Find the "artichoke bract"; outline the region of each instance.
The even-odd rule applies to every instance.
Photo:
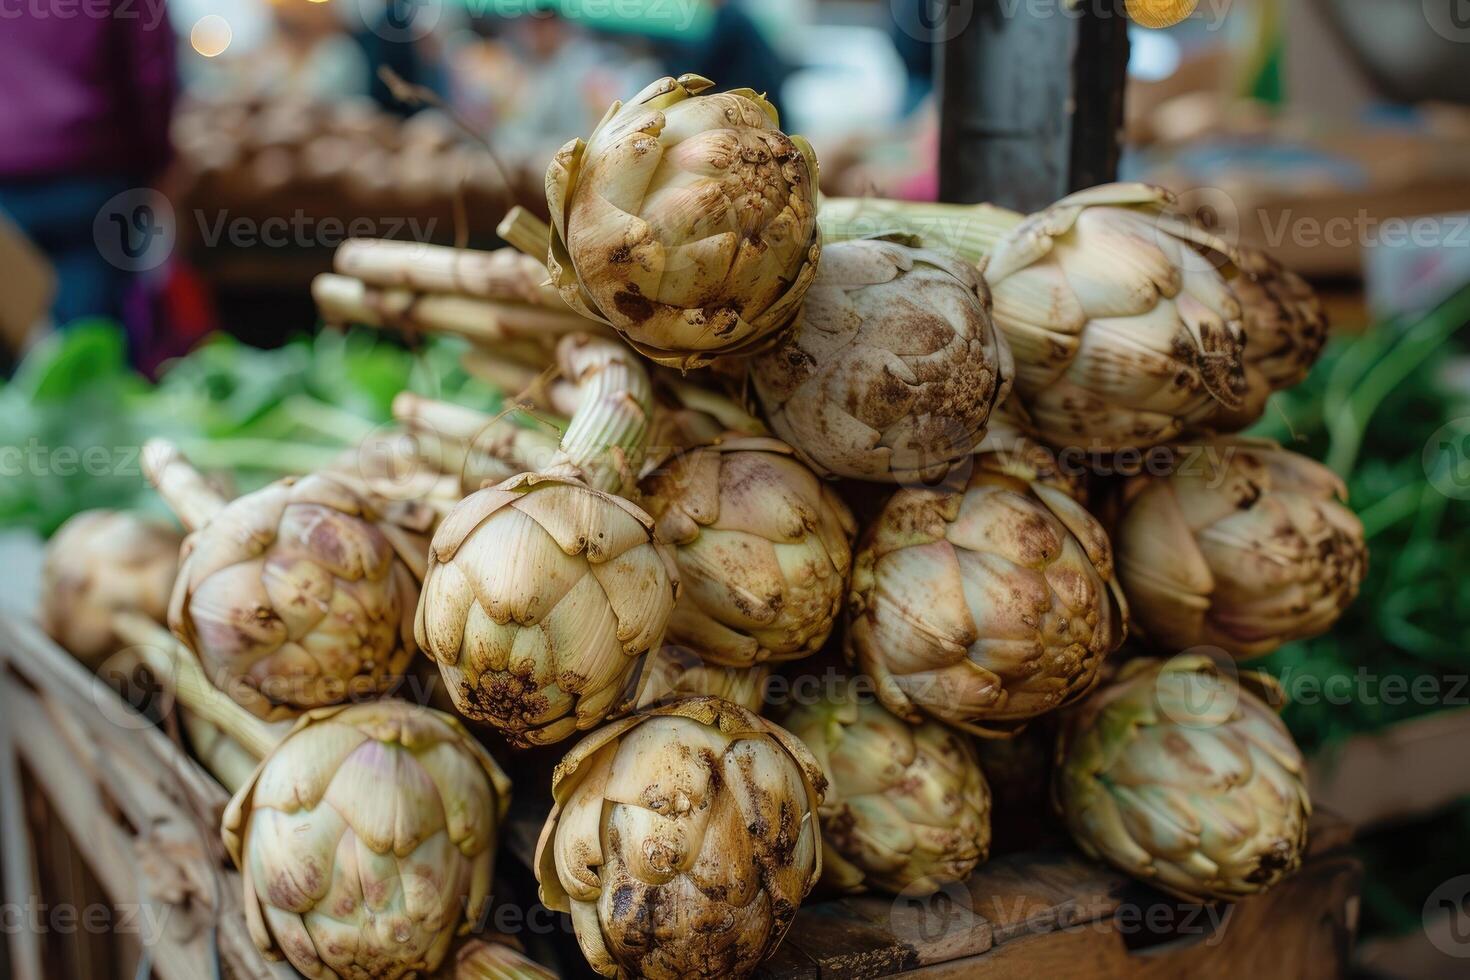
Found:
[[[42,571],[40,621],[49,635],[80,660],[94,667],[118,647],[112,625],[112,614],[124,610],[137,612],[164,623],[178,566],[181,535],[168,526],[127,511],[92,510],[75,514],[56,531],[47,545]]]
[[[1362,523],[1345,505],[1346,489],[1340,478],[1320,463],[1288,451],[1267,440],[1221,436],[1175,452],[1169,471],[1132,477],[1118,494],[1114,534],[1119,576],[1140,633],[1162,649],[1181,650],[1200,645],[1218,647],[1241,659],[1266,654],[1287,642],[1325,633],[1354,599],[1366,570],[1367,554]]]
[[[1310,805],[1304,781],[1304,760],[1275,712],[1258,694],[1280,695],[1269,680],[1246,671],[1237,683],[1207,657],[1195,654],[1163,660],[1142,659],[1124,665],[1117,677],[1064,717],[1054,784],[1055,800],[1073,838],[1086,854],[1167,891],[1190,900],[1235,899],[1262,892],[1300,867],[1306,843]]]
[[[456,955],[454,966],[440,973],[442,980],[556,980],[557,975],[504,943],[472,939],[463,946]]]
[[[245,879],[247,924],[259,947],[281,953],[307,977],[406,976],[433,968],[442,960],[463,921],[475,922],[489,897],[497,832],[508,805],[509,783],[486,751],[452,717],[400,701],[385,701],[309,711],[231,800],[223,819],[223,840]]]
[[[271,720],[294,717],[299,711],[382,692],[398,680],[416,651],[412,618],[428,545],[424,532],[433,522],[431,510],[391,506],[410,527],[383,519],[389,504],[327,473],[284,479],[227,503],[166,443],[150,442],[144,452],[145,472],[191,533],[185,542],[168,612],[170,629],[197,655],[218,686],[255,714]]]
[[[697,649],[712,662],[732,666],[795,659],[816,651],[826,640],[843,603],[856,525],[849,511],[834,491],[797,460],[788,445],[772,439],[734,438],[675,456],[641,481],[642,499],[660,538],[673,547],[682,589],[669,626],[669,640]]]
[[[1303,382],[1319,356],[1327,340],[1328,321],[1319,298],[1303,278],[1277,262],[1261,250],[1237,245],[1231,252],[1237,272],[1229,279],[1231,288],[1240,303],[1245,341],[1244,360],[1245,391],[1241,407],[1236,411],[1219,404],[1207,423],[1210,427],[1228,431],[1243,430],[1262,416],[1269,395]]]
[[[849,653],[874,681],[881,703],[901,717],[917,723],[925,714],[981,735],[1009,735],[1028,720],[1078,699],[1095,684],[1102,660],[1123,642],[1128,610],[1114,576],[1111,544],[1102,526],[1063,487],[1042,479],[1025,465],[1025,452],[982,454],[963,492],[904,488],[893,495],[866,534],[855,558],[850,595]]]
[[[938,483],[981,442],[991,410],[1009,393],[1014,372],[1010,350],[991,318],[989,293],[978,271],[958,258],[889,241],[857,240],[829,246],[794,327],[775,347],[752,360],[751,377],[774,432],[793,445],[820,474],[879,481]]]
[[[656,653],[650,654],[645,663],[641,681],[638,707],[643,708],[656,704],[669,703],[690,697],[710,696],[734,703],[756,714],[762,713],[771,669],[768,663],[760,663],[745,667],[723,666],[711,663],[696,650],[666,642]]]
[[[822,870],[817,819],[826,781],[808,749],[791,734],[735,705],[716,698],[694,698],[646,711],[606,726],[581,741],[556,768],[553,781],[554,806],[537,844],[536,869],[542,901],[551,909],[570,913],[580,947],[593,969],[604,976],[666,978],[747,976],[776,948]]]
[[[607,322],[644,355],[667,365],[690,367],[762,344],[790,323],[816,271],[820,248],[816,219],[817,160],[804,140],[781,133],[774,107],[749,88],[709,94],[714,83],[695,74],[656,80],[627,103],[615,102],[587,140],[573,139],[556,154],[545,176],[553,232],[547,265],[565,302],[584,315]]]
[[[970,739],[931,719],[915,725],[897,718],[848,681],[833,695],[815,703],[801,705],[783,718],[783,725],[810,748],[828,779],[828,789],[820,811],[823,852],[823,883],[845,892],[871,887],[907,895],[929,894],[949,883],[964,880],[987,855],[990,841],[990,793]]]

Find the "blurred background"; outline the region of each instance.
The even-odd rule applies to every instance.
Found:
[[[542,179],[550,154],[656,76],[689,72],[770,93],[787,131],[807,135],[817,151],[825,193],[930,200],[938,193],[937,33],[928,0],[105,0],[26,0],[0,13],[0,521],[15,533],[46,534],[83,507],[148,505],[134,461],[123,459],[144,433],[173,435],[204,465],[234,470],[243,486],[318,460],[386,422],[391,397],[404,386],[493,408],[496,397],[463,372],[452,344],[320,330],[308,287],[346,237],[385,237],[494,247],[496,222],[513,203],[545,213]],[[1355,822],[1368,871],[1361,913],[1363,975],[1424,976],[1443,966],[1444,932],[1465,921],[1435,904],[1441,886],[1470,867],[1470,356],[1470,4],[1462,0],[1199,0],[1181,23],[1159,31],[1132,24],[1122,177],[1166,184],[1192,214],[1237,239],[1263,246],[1322,290],[1332,316],[1335,340],[1305,386],[1279,396],[1259,431],[1325,460],[1344,477],[1369,533],[1373,567],[1360,599],[1332,635],[1286,648],[1265,661],[1294,698],[1286,719],[1313,760],[1314,799]],[[1010,13],[1069,16],[1059,2],[949,3],[945,22]]]

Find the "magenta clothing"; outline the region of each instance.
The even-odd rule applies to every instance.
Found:
[[[167,16],[165,0],[0,0],[0,178],[120,175],[147,181],[158,174],[169,160],[168,127],[176,89],[175,37]]]

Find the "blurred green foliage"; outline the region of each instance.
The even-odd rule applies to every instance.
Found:
[[[405,389],[491,411],[499,409],[499,395],[470,377],[460,366],[463,343],[436,339],[412,351],[373,331],[325,332],[270,350],[253,349],[221,334],[166,367],[154,385],[128,367],[123,334],[114,324],[92,321],[49,336],[30,352],[9,382],[0,384],[0,526],[28,527],[47,535],[72,514],[93,507],[160,509],[154,494],[146,490],[138,464],[138,449],[148,437],[175,439],[201,467],[232,471],[241,490],[282,474],[321,465],[389,420],[393,396]]]

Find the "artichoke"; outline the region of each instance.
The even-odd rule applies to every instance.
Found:
[[[642,500],[660,539],[673,547],[682,590],[669,625],[669,639],[701,651],[711,662],[733,666],[794,659],[814,652],[826,641],[842,603],[851,561],[851,540],[856,531],[852,516],[838,496],[796,459],[787,445],[771,439],[734,438],[676,456],[641,481]]]
[[[443,960],[462,922],[475,922],[489,898],[496,839],[508,805],[509,783],[495,762],[453,717],[403,702],[385,701],[319,709],[306,714],[236,793],[224,814],[222,833],[227,849],[244,876],[246,921],[259,948],[285,958],[308,978],[404,977],[431,971]]]
[[[92,510],[78,513],[63,524],[48,541],[42,572],[40,621],[49,635],[80,660],[94,667],[118,647],[112,624],[112,614],[124,610],[136,611],[163,623],[178,567],[181,536],[173,529],[130,512]]]
[[[1177,452],[1170,472],[1134,476],[1122,488],[1116,501],[1115,542],[1119,575],[1137,627],[1153,644],[1173,651],[1208,644],[1242,658],[1264,655],[1286,642],[1318,635],[1327,630],[1355,597],[1366,570],[1367,556],[1362,523],[1343,503],[1346,487],[1330,469],[1266,440],[1218,436],[1194,450]]]
[[[694,698],[646,711],[609,725],[581,741],[556,768],[552,783],[555,805],[541,834],[535,862],[542,901],[551,909],[570,913],[582,952],[598,974],[623,978],[745,977],[776,949],[800,904],[821,875],[817,817],[826,781],[809,751],[789,733],[739,707],[716,698]]]
[[[994,297],[994,318],[1009,342],[1017,364],[1016,389],[1030,409],[1043,438],[1057,446],[1077,445],[1103,452],[1162,444],[1218,409],[1240,410],[1245,392],[1241,307],[1214,258],[1230,254],[1227,246],[1172,210],[1173,197],[1161,189],[1140,184],[1108,184],[1078,192],[1025,219],[997,244],[983,266]]]
[[[655,539],[653,521],[632,503],[569,478],[525,474],[467,496],[443,521],[434,535],[414,629],[419,644],[437,663],[459,713],[498,728],[515,744],[548,744],[595,725],[636,696],[630,687],[641,657],[660,643],[677,595],[678,575],[667,549]]]
[[[820,811],[823,852],[823,884],[844,891],[859,891],[868,886],[906,895],[930,894],[949,883],[961,881],[987,856],[990,840],[990,794],[973,746],[967,738],[931,719],[914,726],[893,715],[849,683],[825,700],[799,706],[782,720],[787,728],[810,748],[828,778],[828,790]]]
[[[228,694],[257,715],[272,720],[292,717],[300,711],[382,691],[398,679],[415,653],[411,622],[428,542],[420,532],[433,523],[430,509],[391,505],[410,528],[383,519],[388,503],[329,474],[284,479],[228,503],[216,494],[169,444],[154,442],[145,447],[144,464],[149,477],[192,533],[186,540],[168,611],[168,624]]]
[[[1009,392],[1014,373],[1010,351],[991,319],[989,293],[976,269],[948,255],[880,240],[857,240],[829,246],[794,328],[773,349],[752,360],[751,377],[775,433],[793,445],[818,473],[881,481],[936,483],[973,452],[983,436],[991,411]]]
[[[1207,423],[1212,427],[1229,431],[1243,430],[1262,416],[1269,395],[1302,382],[1324,348],[1329,324],[1319,298],[1305,281],[1258,249],[1238,245],[1231,253],[1238,272],[1230,278],[1230,287],[1240,303],[1245,341],[1244,358],[1245,392],[1241,408],[1233,411],[1220,404]]]
[[[963,492],[904,488],[892,496],[867,532],[855,558],[850,595],[849,653],[876,683],[879,700],[894,713],[916,724],[925,714],[981,735],[1009,735],[1028,720],[1078,699],[1094,685],[1104,657],[1119,646],[1125,634],[1126,606],[1113,575],[1112,549],[1103,527],[1065,490],[1024,465],[1024,451],[982,455]]]
[[[1065,716],[1054,786],[1056,802],[1072,836],[1086,854],[1188,900],[1234,899],[1262,892],[1301,866],[1311,808],[1305,786],[1303,758],[1274,711],[1257,694],[1279,697],[1270,680],[1246,671],[1236,683],[1205,656],[1194,654],[1163,660],[1138,659],[1125,665],[1117,678]]]
[[[508,809],[510,784],[492,758],[452,716],[393,699],[309,710],[287,731],[259,720],[213,687],[193,655],[153,622],[136,613],[119,613],[114,627],[198,720],[261,761],[236,790],[223,815],[221,834],[229,855],[241,872],[247,926],[257,947],[272,958],[284,958],[311,980],[424,976],[440,966],[456,933],[479,918],[489,898],[497,835]]]
[[[547,265],[562,296],[578,312],[611,325],[644,355],[670,366],[693,367],[722,354],[746,351],[769,340],[790,323],[816,271],[820,248],[815,209],[817,165],[808,143],[780,132],[775,110],[766,99],[747,88],[703,95],[714,83],[694,74],[654,81],[628,103],[615,102],[586,142],[575,138],[560,149],[547,170],[546,189],[553,230]]]

